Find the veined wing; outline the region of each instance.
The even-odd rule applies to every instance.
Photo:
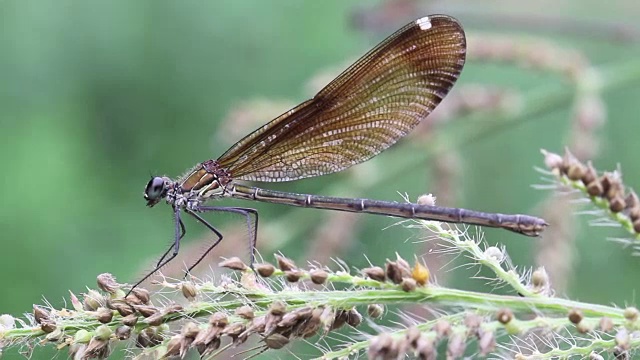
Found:
[[[463,29],[455,19],[444,15],[434,15],[416,20],[396,32],[370,51],[319,92],[316,96],[283,114],[247,136],[233,146],[218,159],[220,165],[228,170],[233,178],[268,182],[287,181],[337,172],[367,160],[389,147],[408,133],[438,105],[455,83],[464,65],[466,52],[466,42]]]

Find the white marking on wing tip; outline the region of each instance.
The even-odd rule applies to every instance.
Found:
[[[424,17],[417,20],[416,19],[416,23],[420,28],[422,30],[427,30],[431,28],[432,26],[431,22],[429,17]]]

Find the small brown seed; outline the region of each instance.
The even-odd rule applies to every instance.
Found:
[[[144,317],[146,318],[151,316],[155,314],[159,311],[159,309],[153,306],[149,305],[133,305],[134,309],[138,312]]]
[[[292,260],[280,255],[275,254],[275,258],[276,257],[279,269],[283,271],[288,271],[296,269],[295,263]]]
[[[50,320],[49,319],[50,315],[49,311],[48,311],[43,308],[39,306],[34,305],[33,308],[34,320],[35,318],[36,323],[40,324],[44,321]]]
[[[137,297],[142,303],[143,304],[148,304],[150,300],[150,294],[148,290],[144,288],[138,287],[137,287],[132,290],[130,295],[133,295]]]
[[[219,263],[219,267],[223,267],[228,268],[232,270],[243,271],[247,269],[248,267],[240,258],[236,257],[231,257]]]
[[[382,268],[375,266],[374,267],[366,268],[362,269],[362,273],[369,278],[377,281],[384,282],[386,279],[385,272]]]
[[[122,323],[127,326],[132,327],[136,325],[138,320],[138,316],[134,314],[132,314],[122,318]]]
[[[293,283],[298,282],[301,277],[302,277],[303,273],[302,271],[298,270],[286,270],[288,271],[284,271],[286,280]]]
[[[121,288],[121,285],[117,283],[116,279],[112,274],[108,273],[104,273],[97,276],[97,284],[100,289],[111,294],[115,293],[115,292]]]
[[[131,327],[124,325],[122,325],[117,328],[116,327],[115,333],[116,337],[121,340],[125,340],[129,338],[131,334]]]
[[[286,337],[280,334],[274,333],[276,334],[272,334],[264,339],[265,344],[268,348],[273,349],[280,349],[285,346],[289,343],[289,339]]]
[[[182,294],[187,300],[192,301],[196,298],[198,292],[196,287],[195,286],[192,282],[182,282],[180,286]]]
[[[266,263],[262,264],[255,264],[254,267],[257,273],[262,277],[270,277],[275,272],[275,268],[272,264]]]
[[[96,319],[103,324],[111,322],[112,318],[113,318],[113,314],[112,310],[109,309],[104,307],[100,307],[96,312]]]
[[[247,305],[243,305],[245,306],[240,307],[235,310],[235,314],[246,320],[252,320],[254,317],[254,313],[253,309],[249,306]]]
[[[568,317],[571,323],[576,324],[576,325],[580,323],[584,317],[582,313],[579,309],[571,309],[569,312]]]
[[[414,291],[416,289],[417,285],[416,280],[415,280],[412,278],[403,278],[401,282],[401,286],[403,290],[403,291],[408,292]]]
[[[325,283],[328,278],[328,273],[325,271],[321,269],[315,269],[310,271],[310,277],[313,283],[316,284],[320,285]]]
[[[378,318],[382,315],[384,311],[384,307],[382,305],[376,304],[369,304],[367,308],[368,315],[373,318]]]
[[[508,324],[512,319],[513,321],[513,313],[510,309],[506,308],[502,308],[497,312],[496,317],[497,320],[504,325],[504,324]]]

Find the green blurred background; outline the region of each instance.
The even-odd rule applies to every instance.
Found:
[[[243,135],[286,108],[311,96],[308,80],[327,69],[343,67],[406,22],[430,13],[446,13],[459,18],[470,36],[483,31],[518,36],[538,36],[581,51],[595,65],[610,69],[640,56],[635,27],[621,39],[600,26],[636,25],[640,7],[636,1],[448,1],[444,2],[248,1],[33,1],[0,1],[0,159],[2,175],[0,205],[0,313],[19,315],[45,299],[59,308],[70,290],[78,294],[94,284],[97,273],[110,272],[124,282],[136,282],[172,241],[171,209],[163,204],[147,209],[141,195],[150,174],[177,176],[198,162],[217,157]],[[491,211],[542,214],[541,202],[551,193],[530,187],[543,182],[533,166],[543,166],[539,148],[561,152],[570,137],[573,87],[560,77],[510,66],[469,61],[458,85],[478,83],[517,89],[526,100],[528,94],[544,94],[547,89],[570,95],[565,102],[479,136],[462,121],[432,129],[436,136],[411,138],[368,163],[342,174],[266,187],[321,194],[401,200],[398,191],[414,197],[430,191],[434,182],[429,164],[449,151],[456,151],[460,170],[454,184],[455,206]],[[587,226],[588,217],[581,217],[572,234],[577,240],[554,254],[567,260],[561,295],[596,303],[635,304],[635,279],[640,267],[630,250],[605,239],[627,236],[621,229]],[[608,120],[597,132],[600,145],[593,160],[599,169],[612,170],[620,163],[629,187],[640,182],[638,123],[640,80],[631,78],[626,85],[609,88],[604,94]],[[303,263],[336,234],[321,229],[332,216],[324,211],[255,204],[260,211],[259,249],[268,261],[279,250]],[[348,259],[351,266],[367,266],[366,256],[377,264],[398,252],[408,258],[424,253],[424,245],[412,242],[424,234],[397,226],[385,229],[398,220],[363,214],[351,220],[334,256]],[[487,229],[488,242],[505,244],[516,265],[533,266],[542,240]],[[222,255],[248,255],[241,219],[213,213],[207,217],[224,232],[237,233],[201,270],[206,274]],[[234,133],[233,109],[254,99],[265,99],[265,112],[256,123],[239,123]],[[190,254],[206,247],[206,229],[189,220],[185,246]],[[442,276],[450,286],[485,291],[484,283],[468,279],[475,273],[460,271]],[[248,202],[225,200],[216,205],[255,206]],[[39,348],[33,358],[47,358],[52,354]],[[189,258],[177,260],[175,277]],[[547,20],[570,28],[546,26]]]

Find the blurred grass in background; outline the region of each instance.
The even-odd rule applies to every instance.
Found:
[[[561,46],[581,51],[596,66],[610,66],[640,56],[636,27],[628,33],[606,30],[636,23],[640,10],[636,1],[546,1],[348,2],[337,1],[98,2],[0,1],[0,159],[3,183],[0,192],[0,284],[0,313],[25,313],[44,296],[58,306],[70,289],[78,294],[93,285],[98,272],[111,272],[122,281],[135,282],[172,241],[173,227],[169,207],[146,208],[141,194],[150,174],[177,176],[192,165],[218,156],[250,130],[311,95],[309,80],[321,72],[343,68],[405,22],[430,13],[447,13],[460,19],[470,37],[482,32],[544,37]],[[497,212],[542,214],[540,202],[550,194],[530,188],[541,181],[533,166],[542,166],[541,147],[560,152],[569,139],[572,101],[476,139],[463,122],[430,129],[436,136],[413,138],[347,173],[266,187],[319,194],[401,200],[397,192],[407,192],[412,198],[434,190],[432,162],[443,159],[449,151],[457,151],[451,202],[441,204]],[[321,253],[349,259],[351,265],[365,265],[367,257],[378,264],[396,251],[407,257],[425,252],[424,245],[403,240],[423,235],[397,226],[383,231],[398,220],[366,215],[348,216],[329,212],[225,200],[219,204],[254,206],[260,210],[259,247],[266,258],[278,250],[302,263]],[[580,218],[575,244],[554,255],[568,260],[563,293],[572,298],[599,303],[633,304],[638,261],[628,250],[605,241],[606,237],[625,236],[622,230],[586,227],[587,218]],[[627,184],[640,183],[638,124],[640,89],[637,82],[604,92],[608,120],[599,131],[599,148],[594,159],[599,168],[613,169],[621,163]],[[458,85],[479,83],[510,88],[523,94],[548,89],[572,89],[562,78],[505,65],[469,61]],[[215,213],[208,218],[226,234],[225,245],[200,271],[207,273],[221,255],[248,255],[242,219]],[[516,264],[533,266],[542,241],[487,229],[489,243],[505,243]],[[189,220],[183,253],[196,254],[206,247],[208,232]],[[237,106],[243,104],[264,104],[264,114],[259,122],[240,123]],[[483,288],[483,283],[463,278],[448,278],[449,282],[463,288]],[[189,258],[175,260],[178,271]],[[38,350],[35,357],[48,355]]]

